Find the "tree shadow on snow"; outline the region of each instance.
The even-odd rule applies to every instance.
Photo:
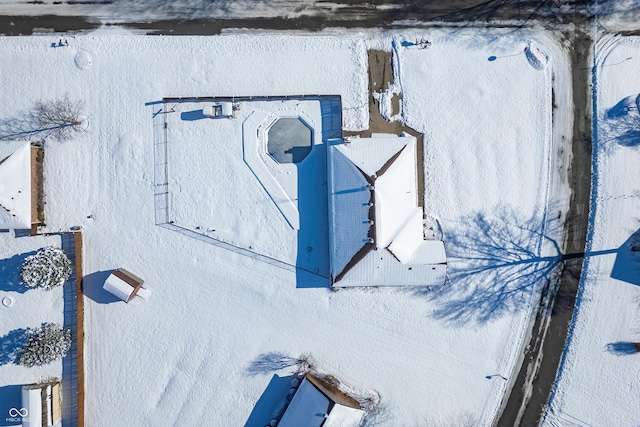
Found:
[[[298,365],[301,361],[297,358],[291,357],[279,352],[269,352],[258,355],[248,366],[245,370],[245,373],[249,376],[254,376],[264,374],[269,374],[273,372]]]
[[[24,293],[30,288],[21,283],[20,274],[20,269],[27,257],[35,254],[37,252],[33,251],[27,253],[19,254],[7,259],[0,260],[0,291],[16,292],[20,293]]]
[[[19,355],[30,334],[30,329],[19,328],[11,331],[4,336],[0,338],[0,365],[13,364],[17,364]]]
[[[618,248],[578,253],[563,254],[558,242],[550,236],[562,236],[561,225],[552,225],[536,215],[526,219],[506,209],[497,209],[491,214],[477,213],[462,220],[458,226],[459,233],[445,233],[445,245],[448,261],[447,282],[444,286],[420,289],[416,292],[433,300],[437,304],[432,316],[456,326],[472,323],[481,324],[528,306],[532,292],[537,287],[548,286],[555,282],[566,260],[625,252],[631,253],[629,245]],[[573,310],[574,306],[572,299],[554,306],[554,314],[561,310]],[[629,271],[629,263],[625,260],[625,271]],[[546,254],[542,253],[544,247],[548,248]]]
[[[84,276],[82,280],[82,290],[84,295],[96,302],[102,304],[107,304],[121,301],[120,299],[103,289],[104,282],[114,270],[110,270],[106,271],[100,271]]]
[[[279,376],[274,374],[267,387],[256,403],[244,427],[263,427],[269,424],[270,420],[274,418],[279,419],[284,412],[288,403],[287,396],[290,389],[293,376]]]
[[[609,343],[606,347],[608,352],[616,355],[621,356],[635,354],[640,352],[640,343],[628,342],[617,342],[613,343]]]
[[[640,94],[636,97],[627,97],[620,100],[617,104],[605,111],[600,126],[600,133],[599,140],[605,152],[610,153],[615,145],[630,147],[636,147],[640,146]]]
[[[502,209],[490,216],[483,213],[478,213],[462,220],[458,228],[460,232],[444,236],[448,262],[447,282],[444,286],[417,291],[434,301],[436,305],[433,316],[456,326],[472,323],[483,324],[493,319],[527,306],[531,297],[532,288],[539,286],[550,279],[554,270],[562,261],[561,249],[556,241],[549,237],[545,230],[543,220],[534,216],[524,220],[512,212]],[[546,242],[550,243],[554,252],[546,257],[541,254],[542,245]]]

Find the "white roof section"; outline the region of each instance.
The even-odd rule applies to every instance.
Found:
[[[128,301],[135,288],[128,283],[123,280],[112,273],[106,280],[102,288],[125,302]]]
[[[446,264],[425,264],[407,265],[400,263],[388,249],[371,250],[342,277],[336,286],[345,287],[372,286],[438,286],[444,284],[446,277]],[[434,245],[442,244],[442,251],[444,252],[443,242],[435,241]]]
[[[358,426],[365,412],[360,409],[353,408],[333,402],[312,384],[306,377],[302,382],[278,424],[279,427],[354,427]]]
[[[423,230],[423,210],[418,204],[417,165],[416,140],[413,136],[374,135],[370,138],[351,138],[349,142],[330,144],[328,157],[329,205],[331,219],[330,232],[330,256],[332,281],[340,286],[398,286],[417,285],[428,286],[444,284],[446,273],[446,256],[443,242],[425,240]],[[371,197],[369,182],[373,182],[374,217],[372,226],[368,203]],[[370,235],[375,235],[374,244],[366,248]]]
[[[31,229],[31,146],[29,142],[3,142],[0,147],[0,229]]]
[[[371,138],[365,138],[353,137],[346,139],[351,142],[339,146],[340,151],[344,153],[351,161],[356,166],[369,176],[376,174],[383,166],[411,140],[415,141],[415,138],[411,136],[404,136],[400,137],[392,134],[373,134]]]
[[[28,411],[24,417],[22,417],[22,427],[41,427],[42,423],[42,391],[40,388],[28,389],[22,388],[22,407]]]
[[[403,264],[408,265],[433,264],[442,264],[446,263],[446,257],[443,242],[438,240],[424,240],[422,237],[422,210],[415,207],[408,220],[401,229],[387,249]]]
[[[232,103],[230,102],[221,102],[220,104],[223,117],[224,116],[232,116],[233,114],[233,110]]]
[[[407,144],[402,148],[397,157],[385,172],[375,180],[376,244],[378,248],[384,248],[388,246],[401,229],[411,215],[417,210],[422,211],[417,205],[416,151],[415,146],[415,138],[408,138]]]
[[[322,427],[352,427],[359,426],[364,414],[363,410],[350,407],[338,404],[335,404]]]

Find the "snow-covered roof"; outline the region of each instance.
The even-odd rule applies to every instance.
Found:
[[[104,282],[103,289],[124,301],[127,302],[134,296],[142,284],[142,281],[123,269],[119,269],[110,274],[109,277]]]
[[[39,388],[22,388],[22,408],[27,410],[22,417],[22,427],[40,427],[42,424],[42,390]]]
[[[358,426],[364,414],[363,410],[343,405],[333,401],[319,390],[312,382],[305,378],[300,385],[284,414],[278,424],[279,427],[298,427],[302,426],[309,427],[354,427]]]
[[[32,224],[31,205],[31,146],[29,142],[15,141],[17,142],[3,142],[0,146],[0,229],[30,229]]]
[[[329,237],[330,241],[332,270],[337,274],[344,270],[355,254],[368,243],[370,226],[368,219],[370,209],[369,204],[371,197],[368,181],[358,169],[342,151],[334,149],[328,149],[328,161],[330,165],[328,169],[330,187],[329,208],[330,223],[329,228]]]
[[[330,257],[332,281],[344,286],[440,285],[444,283],[446,272],[446,258],[443,241],[424,240],[422,220],[423,210],[418,205],[416,140],[413,136],[400,136],[381,134],[375,134],[370,138],[352,138],[346,143],[335,142],[329,146],[328,167],[330,226]],[[373,199],[373,210],[368,204]]]

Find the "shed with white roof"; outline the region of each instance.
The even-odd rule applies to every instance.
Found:
[[[148,291],[142,287],[144,281],[132,273],[122,268],[120,268],[111,273],[105,281],[103,289],[122,300],[129,303],[136,295],[144,297],[148,294]]]

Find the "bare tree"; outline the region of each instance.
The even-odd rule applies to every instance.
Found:
[[[27,341],[20,353],[18,360],[18,364],[29,367],[45,365],[65,356],[70,348],[72,342],[70,329],[64,329],[61,325],[52,323],[47,323],[31,332]]]
[[[55,100],[39,101],[34,104],[33,108],[17,116],[0,120],[0,140],[15,139],[26,139],[33,138],[44,139],[49,137],[61,141],[67,140],[86,128],[86,120],[82,114],[84,107],[84,102],[80,100],[71,100],[67,94],[63,97]]]
[[[63,98],[55,100],[36,102],[31,113],[31,121],[34,128],[57,140],[61,141],[70,139],[76,133],[83,130],[84,122],[82,116],[82,112],[84,105],[84,101],[71,101],[67,94]]]

